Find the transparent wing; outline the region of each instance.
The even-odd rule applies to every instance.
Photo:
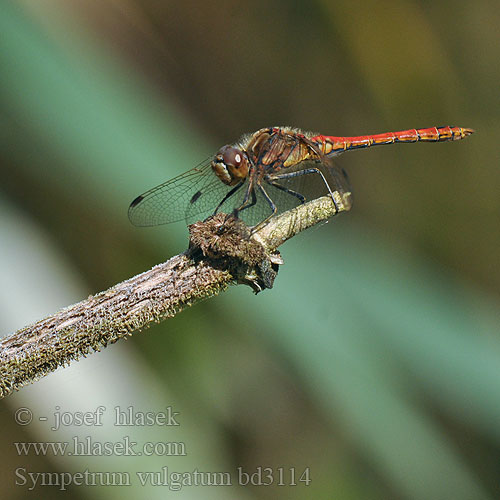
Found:
[[[322,161],[304,161],[299,163],[292,167],[279,171],[276,175],[271,177],[264,187],[277,206],[279,213],[295,207],[302,203],[301,198],[296,195],[301,195],[305,203],[306,202],[336,191],[343,195],[351,192],[349,181],[346,172],[330,159],[325,159]],[[285,177],[293,173],[296,175],[292,177]],[[303,172],[306,175],[297,175]],[[281,186],[281,190],[276,188]],[[321,176],[317,171],[321,172]]]
[[[294,166],[280,171],[276,177],[272,176],[267,180],[261,179],[261,185],[277,209],[276,214],[282,213],[298,206],[303,203],[336,191],[343,195],[351,192],[347,175],[344,170],[333,164],[329,158],[326,162],[310,161],[301,162]],[[270,204],[256,183],[250,198],[250,203],[242,210],[238,212],[238,217],[250,226],[255,226],[273,214]],[[219,211],[229,213],[242,205],[248,186],[247,180],[241,188],[222,204]],[[323,175],[319,175],[317,172],[291,177],[279,177],[279,173],[305,172],[311,168],[319,169]]]
[[[185,220],[192,222],[197,218],[210,215],[216,208],[223,198],[232,188],[222,183],[213,172],[210,164],[212,156],[196,167],[166,182],[147,191],[136,198],[129,207],[128,214],[130,221],[137,226],[153,226]]]
[[[332,191],[338,191],[341,195],[349,194],[352,198],[352,190],[349,178],[347,173],[345,169],[339,166],[337,162],[332,158],[328,158],[324,164],[327,168],[328,173],[327,180],[329,184]]]

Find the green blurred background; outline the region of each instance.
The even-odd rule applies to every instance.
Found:
[[[270,125],[291,125],[332,135],[354,135],[448,124],[475,128],[477,133],[463,142],[398,146],[347,153],[338,162],[349,171],[355,199],[352,211],[294,238],[281,249],[285,260],[273,289],[254,297],[249,288],[238,287],[41,380],[0,402],[2,498],[57,498],[69,491],[74,498],[158,498],[473,499],[500,498],[500,330],[499,326],[500,158],[497,141],[500,131],[500,10],[493,0],[470,2],[320,0],[267,2],[116,0],[0,0],[0,135],[1,145],[0,330],[4,335],[151,267],[186,248],[188,232],[183,224],[144,229],[130,226],[126,214],[129,202],[141,192],[193,166],[239,135]],[[19,453],[14,442],[71,442],[77,436],[97,441],[184,442],[187,456],[39,456]],[[231,472],[234,486],[171,489],[167,486],[142,486],[136,472],[161,471],[166,465],[170,471]],[[27,473],[86,471],[128,471],[131,486],[36,486],[34,490]],[[180,427],[113,426],[114,406],[144,411],[178,410]],[[52,431],[54,412],[94,411],[100,404],[106,408],[104,426],[64,426]],[[270,466],[276,476],[273,486],[237,486],[237,466],[248,472]],[[29,426],[16,425],[15,410],[27,406],[35,417]],[[310,485],[297,481],[305,469],[310,471]],[[283,468],[285,486],[276,485],[279,467]],[[290,469],[295,470],[297,486],[290,486]]]

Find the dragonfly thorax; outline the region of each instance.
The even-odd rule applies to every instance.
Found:
[[[229,186],[233,186],[239,183],[247,177],[249,172],[249,160],[245,153],[241,149],[228,145],[221,148],[215,157],[211,164],[214,172],[221,181]]]

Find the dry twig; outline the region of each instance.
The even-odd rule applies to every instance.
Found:
[[[233,283],[244,283],[250,285],[256,293],[266,288],[271,288],[279,266],[282,262],[277,249],[282,243],[296,234],[334,215],[337,211],[330,197],[326,196],[312,201],[271,219],[267,225],[252,234],[241,221],[228,219],[226,215],[220,214],[207,221],[190,226],[190,246],[187,251],[141,274],[129,279],[2,339],[0,343],[0,397],[4,397],[23,386],[44,376],[57,368],[96,351],[149,325],[175,315],[185,307],[217,294]],[[350,193],[342,195],[334,191],[335,203],[340,211],[350,210]]]

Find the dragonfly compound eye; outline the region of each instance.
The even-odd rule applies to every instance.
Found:
[[[222,154],[223,162],[228,166],[232,166],[233,168],[237,168],[242,164],[243,158],[242,152],[238,149],[233,147],[227,147]]]
[[[239,149],[232,146],[225,146],[219,150],[219,151],[212,163],[212,167],[215,173],[221,181],[228,185],[235,185],[247,177],[248,173],[248,161],[244,153]]]

